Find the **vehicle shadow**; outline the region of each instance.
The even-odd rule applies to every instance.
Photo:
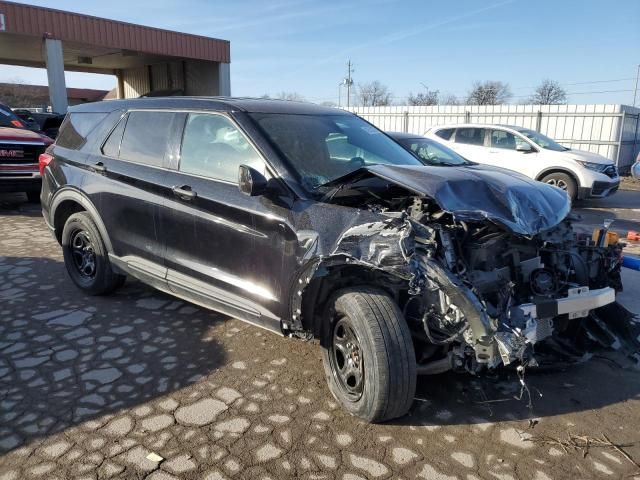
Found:
[[[225,362],[224,350],[213,339],[211,332],[225,317],[197,308],[131,280],[111,297],[93,297],[82,294],[68,278],[63,263],[52,259],[31,257],[0,257],[0,453],[15,449],[37,438],[50,435],[91,420],[106,424],[109,415],[159,398],[198,382]]]
[[[575,205],[577,208],[602,209],[617,208],[622,209],[637,208],[640,203],[640,190],[618,190],[616,193],[608,197],[599,199],[589,199],[577,201]]]
[[[27,200],[26,194],[22,193],[0,193],[0,215],[5,216],[18,216],[16,215],[31,217],[37,217],[42,215],[41,207],[39,203],[29,202]]]
[[[527,368],[524,375],[525,388],[520,382],[517,372],[512,368],[502,368],[491,374],[479,376],[449,372],[439,375],[419,377],[415,401],[408,415],[392,423],[399,425],[420,426],[491,424],[506,421],[529,420],[597,409],[640,397],[640,372],[616,363],[625,360],[605,352],[598,352],[590,359],[581,363],[559,365],[555,368],[538,369]]]

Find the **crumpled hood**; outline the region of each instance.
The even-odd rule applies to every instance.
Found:
[[[351,173],[358,177],[365,172],[396,184],[420,195],[432,198],[442,209],[453,214],[456,219],[464,221],[476,221],[489,220],[517,234],[528,236],[532,236],[559,224],[570,212],[570,204],[567,194],[558,188],[536,181],[515,172],[495,167],[475,165],[461,166],[403,166],[373,165]]]

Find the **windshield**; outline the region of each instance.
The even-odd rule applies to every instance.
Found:
[[[423,164],[415,157],[383,133],[355,115],[308,115],[252,113],[251,117],[256,120],[270,139],[286,158],[299,175],[305,188],[312,190],[326,183],[343,176],[362,167],[378,164],[419,166]]]
[[[452,166],[469,164],[469,162],[451,149],[434,141],[424,138],[405,138],[397,140],[403,145],[415,154],[428,165],[437,165]]]
[[[566,151],[570,149],[559,144],[550,138],[535,131],[527,129],[515,129],[519,132],[531,140],[539,146],[545,149],[556,151]]]

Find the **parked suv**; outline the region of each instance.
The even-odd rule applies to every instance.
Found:
[[[617,170],[613,162],[605,157],[594,153],[570,149],[533,130],[517,126],[474,124],[460,124],[434,127],[428,130],[425,135],[444,143],[464,157],[475,162],[506,168],[525,174],[529,177],[555,186],[565,190],[572,199],[600,198],[608,196],[616,192],[620,182]]]
[[[12,128],[0,127],[0,192],[25,192],[30,202],[39,202],[41,183],[41,175],[39,169],[39,157],[54,140],[32,131],[20,128]]]
[[[531,362],[532,344],[575,326],[594,308],[613,302],[619,282],[620,245],[595,245],[590,237],[577,240],[570,227],[568,196],[561,190],[500,169],[472,164],[428,166],[381,131],[349,112],[302,103],[253,99],[171,97],[113,101],[72,107],[54,146],[41,158],[44,175],[42,195],[43,216],[61,245],[68,274],[80,289],[91,295],[107,294],[122,285],[127,274],[166,292],[280,334],[303,339],[320,338],[325,372],[331,392],[347,411],[373,422],[405,415],[413,401],[417,375],[454,370],[476,372],[514,362]]]

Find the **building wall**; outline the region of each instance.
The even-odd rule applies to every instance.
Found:
[[[135,98],[155,91],[180,91],[183,95],[204,96],[213,96],[221,94],[221,83],[220,64],[216,62],[192,60],[167,62],[130,69],[121,70],[121,75],[123,90],[122,97],[127,98]]]
[[[640,149],[640,133],[638,129],[640,109],[622,105],[604,104],[593,104],[589,105],[506,105],[484,106],[465,105],[362,107],[354,107],[349,109],[382,129],[389,131],[402,131],[422,135],[430,127],[445,124],[455,124],[464,122],[514,125],[537,130],[570,148],[589,151],[600,154],[617,162],[619,168],[624,171],[629,168]]]

